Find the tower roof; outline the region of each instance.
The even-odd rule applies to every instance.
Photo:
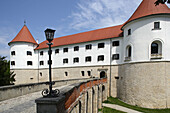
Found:
[[[165,4],[160,4],[156,6],[155,6],[154,2],[155,4],[156,0],[143,0],[139,6],[133,14],[128,20],[129,21],[126,21],[124,25],[125,25],[130,22],[137,19],[147,16],[159,14],[170,14],[170,8],[167,8],[169,7]]]
[[[35,44],[37,44],[37,43],[30,32],[26,25],[24,25],[20,31],[14,39],[10,42],[8,43],[15,42],[27,42]]]

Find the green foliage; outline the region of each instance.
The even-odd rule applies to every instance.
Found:
[[[107,101],[103,102],[105,103],[116,104],[121,106],[126,107],[130,109],[135,109],[133,110],[139,111],[145,113],[170,113],[170,109],[152,109],[144,108],[140,107],[127,104],[123,102],[116,98],[110,97],[109,97]]]
[[[15,75],[14,72],[10,72],[10,61],[5,60],[6,57],[1,57],[0,55],[0,86],[8,85],[12,85],[15,83],[12,83],[16,80],[14,79]]]

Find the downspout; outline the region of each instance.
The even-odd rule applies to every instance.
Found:
[[[110,81],[109,86],[109,96],[111,96],[111,71],[112,73],[111,68],[112,56],[112,40],[110,38],[110,79],[109,83]]]
[[[38,66],[38,84],[39,82],[39,48],[38,51],[38,64],[37,62]]]

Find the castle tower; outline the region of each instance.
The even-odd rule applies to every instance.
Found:
[[[37,43],[30,32],[26,25],[24,25],[20,31],[16,36],[10,43],[9,41],[10,51],[10,67],[11,71],[14,71],[16,75],[15,77],[16,81],[15,84],[22,83],[31,83],[36,82],[37,78],[35,77],[36,73],[36,70],[34,69],[37,69],[38,57],[34,50],[37,46],[38,45]],[[28,77],[29,74],[30,77]],[[25,74],[26,72],[27,74]],[[28,75],[26,76],[24,75]]]
[[[170,70],[169,72],[170,64],[170,50],[169,52],[170,46],[170,9],[164,4],[160,4],[157,6],[154,4],[156,0],[143,0],[142,2],[130,18],[125,23],[122,28],[124,32],[122,53],[124,58],[124,65],[122,65],[119,74],[123,79],[118,81],[119,86],[118,97],[124,101],[131,104],[151,108],[170,108],[170,88],[169,90],[170,82]]]

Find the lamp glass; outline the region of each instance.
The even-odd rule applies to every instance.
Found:
[[[46,36],[46,41],[47,39],[50,43],[53,39],[54,37],[55,30],[49,29],[48,28],[44,31]]]

